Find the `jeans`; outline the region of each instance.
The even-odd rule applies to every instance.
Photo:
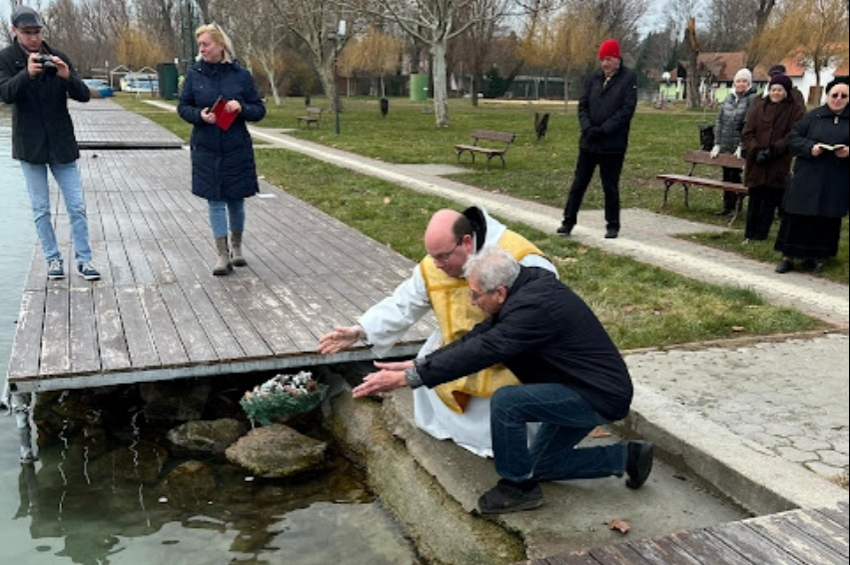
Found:
[[[590,183],[595,169],[598,165],[604,197],[606,228],[620,229],[620,205],[619,182],[625,158],[625,153],[606,154],[580,150],[576,165],[573,181],[564,210],[563,224],[572,226],[577,223],[577,216],[585,194]]]
[[[496,472],[503,478],[517,482],[532,479],[542,481],[605,477],[624,474],[626,460],[626,446],[622,444],[603,445],[585,448],[574,448],[597,426],[611,423],[596,412],[580,395],[568,386],[560,384],[529,384],[501,387],[491,397],[491,429]],[[540,428],[529,446],[527,440],[526,423],[541,422]]]
[[[228,218],[229,216],[230,231],[240,233],[244,231],[245,221],[245,214],[244,199],[237,199],[233,200],[208,200],[209,214],[209,218],[213,233],[215,238],[224,237],[228,236]]]
[[[49,168],[61,191],[70,221],[72,241],[77,263],[91,262],[92,256],[90,246],[86,211],[79,169],[76,161],[64,164],[53,162],[46,164],[37,164],[20,161],[29,194],[35,226],[45,259],[49,261],[61,259],[61,254],[58,246],[52,221],[47,172]]]

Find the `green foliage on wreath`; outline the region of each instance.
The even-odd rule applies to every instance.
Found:
[[[250,419],[264,425],[270,425],[275,418],[284,418],[311,411],[318,407],[325,398],[328,386],[312,380],[309,373],[301,373],[295,376],[280,375],[246,393],[240,401],[240,404]]]

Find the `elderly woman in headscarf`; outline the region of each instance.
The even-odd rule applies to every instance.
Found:
[[[784,211],[774,249],[784,256],[775,269],[777,273],[785,273],[795,269],[795,259],[800,257],[802,270],[817,272],[823,269],[823,260],[836,256],[840,237],[842,218],[848,215],[850,176],[850,119],[848,115],[848,88],[850,77],[837,77],[826,85],[826,103],[810,111],[794,126],[788,141],[789,151],[796,156],[793,176],[785,198]]]
[[[717,118],[715,128],[715,143],[710,154],[712,159],[721,153],[733,154],[738,157],[742,157],[741,134],[747,113],[752,101],[757,97],[756,91],[752,84],[752,75],[750,70],[746,68],[737,70],[733,80],[733,89],[726,97],[721,105]],[[732,191],[724,191],[722,210],[716,215],[729,215],[734,211],[737,197],[736,193]],[[722,167],[722,180],[725,182],[742,183],[741,170],[737,168]]]
[[[773,222],[782,202],[793,158],[787,147],[788,136],[793,126],[802,118],[804,111],[791,97],[792,83],[786,75],[775,75],[769,80],[768,97],[755,101],[748,112],[742,134],[743,146],[746,153],[746,164],[744,174],[744,183],[748,190],[748,205],[744,238],[749,241],[766,240]]]
[[[218,255],[212,274],[218,276],[230,274],[233,266],[245,266],[247,262],[242,252],[242,240],[245,224],[244,199],[257,193],[259,189],[252,141],[245,122],[257,122],[265,116],[266,110],[251,75],[235,58],[231,40],[216,23],[200,26],[195,32],[199,53],[198,59],[188,71],[182,87],[178,105],[178,114],[193,126],[191,137],[192,193],[208,200],[209,218]],[[232,250],[228,247],[228,226],[230,230]]]

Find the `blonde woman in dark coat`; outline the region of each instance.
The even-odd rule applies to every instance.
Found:
[[[791,97],[792,83],[786,75],[775,75],[770,80],[768,97],[754,102],[747,114],[742,136],[746,159],[744,182],[749,195],[745,232],[745,238],[749,241],[766,240],[773,222],[782,202],[790,171],[793,156],[787,148],[788,137],[794,125],[802,118],[804,111]]]
[[[827,99],[825,104],[809,112],[794,127],[789,137],[789,149],[796,158],[793,177],[785,198],[783,215],[774,249],[783,254],[782,262],[774,269],[781,274],[795,269],[795,258],[800,258],[803,270],[818,272],[823,268],[823,261],[837,255],[843,217],[848,216],[850,176],[850,115],[848,108],[849,77],[835,77],[826,87]]]

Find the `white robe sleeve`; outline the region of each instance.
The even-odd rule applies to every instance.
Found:
[[[387,354],[393,345],[401,339],[407,330],[421,318],[432,310],[431,305],[420,269],[418,265],[413,270],[412,275],[395,289],[392,294],[367,310],[358,320],[359,325],[364,329],[376,355],[383,356]]]

